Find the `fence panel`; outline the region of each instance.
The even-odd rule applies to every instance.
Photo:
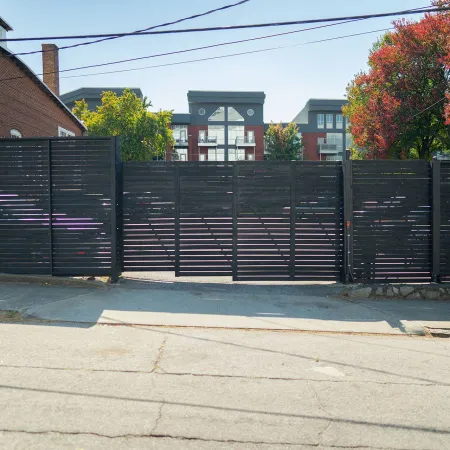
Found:
[[[115,175],[112,156],[113,149],[111,138],[51,139],[51,193],[53,248],[53,275],[110,275],[112,271],[113,238],[112,234],[112,201],[113,197],[112,180]]]
[[[266,162],[237,163],[237,178],[236,182],[237,190],[237,206],[236,210],[237,230],[236,270],[237,280],[287,280],[291,278],[291,222],[290,217],[291,193],[291,162],[275,162]]]
[[[430,163],[423,161],[353,161],[353,213],[354,217],[353,232],[353,274],[355,281],[362,282],[388,281],[395,282],[431,282],[432,243],[431,200],[431,174]]]
[[[179,163],[179,227],[178,276],[232,276],[233,243],[232,193],[233,185],[233,164],[216,162],[208,162],[190,163]]]
[[[343,184],[342,163],[336,162],[299,162],[294,164],[294,175],[295,233],[295,279],[306,280],[340,281],[342,276],[343,262]]]
[[[47,140],[0,139],[0,272],[19,274],[51,274],[51,231],[49,221],[49,145]]]
[[[440,188],[441,192],[441,247],[441,280],[446,283],[450,282],[450,161],[441,161],[441,184]]]
[[[175,271],[175,162],[123,162],[123,268],[127,271]]]

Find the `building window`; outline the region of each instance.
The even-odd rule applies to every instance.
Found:
[[[75,136],[75,133],[59,126],[58,127],[58,136],[61,137],[71,137]]]
[[[173,152],[173,160],[183,161],[187,161],[188,159],[188,155],[186,147],[181,149],[178,149]]]
[[[248,109],[247,112],[248,116],[250,116],[250,117],[254,115],[254,110],[252,109]]]
[[[198,113],[200,116],[204,116],[206,113],[205,109],[204,108],[200,108],[198,111]]]
[[[324,128],[324,114],[318,114],[317,117],[317,128],[322,129]]]
[[[344,116],[341,114],[337,114],[336,117],[336,127],[338,130],[342,130],[344,127]]]
[[[245,127],[243,126],[229,125],[228,130],[228,144],[231,145],[237,145],[239,139],[240,143],[244,143],[245,133]]]
[[[188,139],[187,138],[188,134],[188,129],[187,125],[173,125],[172,128],[173,133],[173,137],[176,143],[187,143]]]
[[[228,107],[228,121],[233,122],[242,122],[245,120],[243,116],[233,107]]]
[[[225,120],[225,108],[223,107],[219,107],[208,119],[208,121],[219,121],[224,122]]]
[[[13,138],[22,138],[22,134],[16,129],[11,129],[10,132],[10,137]]]
[[[333,127],[333,114],[327,114],[326,117],[326,128],[328,129],[332,129]]]
[[[216,138],[216,143],[219,145],[224,145],[225,143],[225,126],[221,125],[211,125],[209,126],[208,127],[208,139],[212,138]]]
[[[206,161],[206,154],[202,153],[200,153],[199,156],[199,161]]]

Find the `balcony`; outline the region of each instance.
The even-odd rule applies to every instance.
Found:
[[[175,138],[175,146],[178,147],[187,147],[188,145],[188,139],[184,137],[180,137],[182,138]]]
[[[326,154],[333,155],[338,154],[343,152],[343,147],[342,143],[337,141],[333,139],[329,139],[319,138],[318,141],[318,146],[319,154]]]
[[[256,145],[254,136],[252,137],[247,136],[243,137],[237,137],[235,143],[236,147],[253,147]]]
[[[198,146],[205,147],[217,147],[217,137],[213,136],[199,136],[198,141]]]

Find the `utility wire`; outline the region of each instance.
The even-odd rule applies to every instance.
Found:
[[[234,7],[239,6],[250,1],[251,0],[241,0],[241,1],[218,8],[201,13],[190,16],[173,21],[153,26],[143,29],[134,31],[133,33],[141,33],[159,28],[177,24],[186,21],[191,20],[209,15],[218,12],[226,10]],[[115,35],[107,38],[81,43],[60,47],[59,50],[61,50],[83,46],[89,45],[115,39],[121,38],[122,36]],[[9,56],[19,56],[35,54],[40,53],[44,53],[53,50],[38,50],[34,51],[17,53]]]
[[[352,23],[359,20],[350,20],[352,21],[347,21],[323,25],[292,31],[280,33],[258,37],[226,42],[193,48],[169,52],[155,54],[139,57],[103,63],[77,67],[56,71],[49,71],[37,74],[38,75],[43,75],[68,72],[85,69],[100,67],[119,64],[153,58],[186,53],[190,52],[236,44],[262,40],[270,38],[300,33],[302,32],[331,27],[343,24]],[[2,79],[0,81],[7,81],[21,78],[25,78],[28,76],[24,75],[23,76],[13,77]]]
[[[225,55],[195,59],[163,64],[136,68],[116,70],[86,74],[82,74],[60,77],[66,79],[101,75],[115,73],[120,73],[141,70],[164,67],[180,65],[197,62],[221,59],[244,55],[260,53],[289,48],[337,40],[381,32],[389,31],[393,28],[383,29],[347,35],[331,38],[313,41],[297,44],[288,45],[243,52],[236,53]]]
[[[437,101],[428,107],[420,111],[411,118],[412,119],[413,119],[418,116],[429,110],[438,104],[439,104],[447,99],[447,97],[443,97],[443,98]]]
[[[19,38],[7,39],[0,39],[0,42],[13,42],[26,41],[49,40],[86,39],[112,37],[138,36],[149,35],[172,34],[217,31],[226,31],[240,29],[262,28],[269,27],[287,26],[320,23],[335,22],[360,19],[363,20],[396,16],[437,12],[450,11],[450,8],[440,7],[435,8],[427,8],[419,9],[414,11],[410,10],[398,11],[386,13],[351,16],[317,19],[304,20],[281,22],[264,23],[240,25],[223,26],[200,28],[155,31],[120,33],[81,35],[49,36]]]

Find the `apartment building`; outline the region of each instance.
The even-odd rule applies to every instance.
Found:
[[[173,113],[172,126],[175,143],[174,149],[168,150],[167,159],[186,161],[209,161],[264,160],[264,127],[263,110],[265,99],[264,92],[193,91],[192,91],[188,91],[188,96],[189,113],[183,114]]]
[[[325,99],[310,99],[305,106],[293,120],[297,125],[302,136],[304,146],[303,155],[303,160],[323,160],[334,161],[344,159],[345,152],[348,147],[352,145],[352,139],[351,134],[347,133],[348,124],[346,119],[342,113],[342,107],[347,104],[347,100]]]

